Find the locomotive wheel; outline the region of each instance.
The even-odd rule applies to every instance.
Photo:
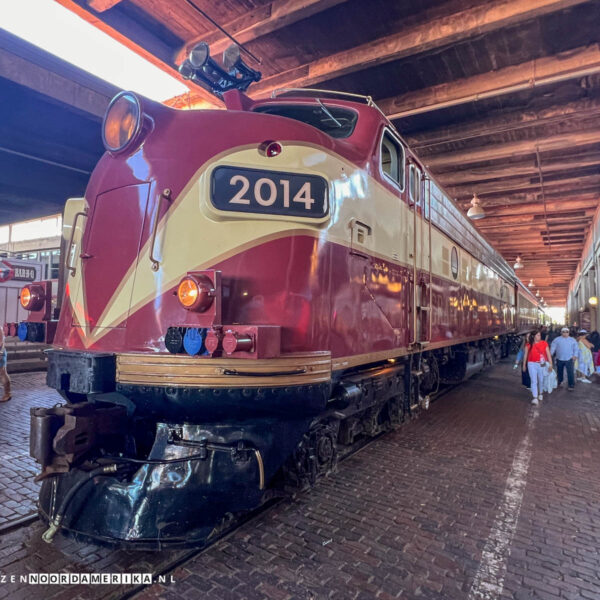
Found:
[[[338,428],[331,425],[318,424],[302,437],[293,454],[283,467],[286,488],[290,488],[294,491],[303,491],[313,486],[319,478],[333,471],[337,465],[338,457],[336,441]]]
[[[420,380],[420,393],[423,395],[427,395],[434,394],[438,391],[440,383],[440,374],[439,365],[436,358],[433,354],[424,359],[422,367],[423,373]]]
[[[391,428],[395,428],[401,424],[403,420],[403,398],[399,396],[390,399],[387,404],[387,410],[390,424]]]

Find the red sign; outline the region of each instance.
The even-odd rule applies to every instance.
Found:
[[[0,283],[2,283],[10,280],[23,281],[34,281],[36,278],[36,270],[34,267],[22,265],[14,265],[6,261],[0,261]]]

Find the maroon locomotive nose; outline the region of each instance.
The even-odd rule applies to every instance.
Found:
[[[251,352],[253,345],[253,340],[250,335],[237,333],[230,330],[226,332],[223,341],[223,348],[228,356],[238,351]]]

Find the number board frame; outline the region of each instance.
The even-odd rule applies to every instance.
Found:
[[[321,220],[329,216],[329,187],[326,179],[319,175],[221,165],[212,170],[210,182],[210,200],[212,207],[220,211],[242,213],[247,215],[258,214]],[[257,194],[261,195],[257,201]]]

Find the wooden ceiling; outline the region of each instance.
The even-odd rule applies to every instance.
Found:
[[[372,95],[433,173],[466,211],[473,193],[477,193],[488,216],[475,224],[512,264],[519,253],[525,266],[518,274],[526,284],[531,277],[549,305],[563,305],[600,196],[600,1],[569,0],[271,0],[58,0],[168,70],[174,68],[196,41],[209,41],[214,57],[231,43],[197,9],[205,12],[259,58],[263,79],[249,90],[252,97],[263,97],[280,87],[319,87]],[[215,100],[202,90],[196,89],[171,103],[176,106],[215,104]]]

